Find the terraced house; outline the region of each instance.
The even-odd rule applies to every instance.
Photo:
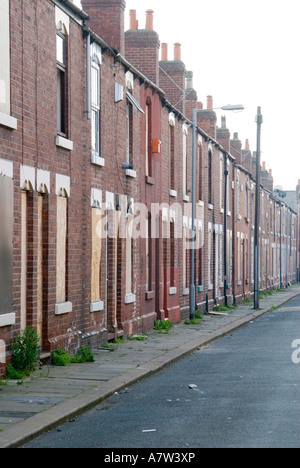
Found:
[[[130,10],[130,29],[124,33],[125,0],[83,0],[81,10],[70,0],[1,0],[0,11],[0,315],[1,372],[9,361],[13,338],[29,325],[39,331],[42,352],[49,353],[58,348],[74,351],[81,345],[93,346],[110,339],[152,329],[155,318],[178,322],[190,314],[190,285],[194,283],[196,291],[195,303],[199,310],[212,309],[215,305],[240,301],[253,295],[255,158],[247,142],[244,149],[236,134],[232,140],[224,118],[219,128],[210,95],[205,110],[198,100],[192,77],[182,60],[180,44],[174,44],[174,55],[170,60],[168,50],[153,28],[153,10],[146,11],[145,28],[139,28],[135,11]],[[273,195],[272,175],[263,170],[261,192],[260,265],[260,289],[267,289],[282,286],[297,279],[297,212]],[[196,109],[195,213],[192,212],[193,109]],[[191,277],[191,254],[195,256],[194,278]],[[194,237],[196,250],[190,249]]]

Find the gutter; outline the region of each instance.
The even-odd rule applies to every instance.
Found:
[[[84,20],[88,20],[89,19],[89,15],[84,11],[80,8],[75,5],[72,0],[60,0],[60,2],[64,4],[68,7],[82,19]]]

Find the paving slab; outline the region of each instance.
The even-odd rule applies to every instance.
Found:
[[[212,341],[231,332],[237,328],[256,319],[270,310],[283,305],[292,298],[299,296],[299,305],[296,309],[300,311],[300,283],[271,296],[266,296],[260,302],[261,310],[255,311],[251,303],[244,303],[229,311],[228,315],[204,315],[200,323],[195,325],[182,323],[175,325],[168,334],[150,333],[144,341],[126,340],[118,344],[112,352],[102,348],[94,351],[95,363],[75,364],[62,368],[50,366],[47,377],[42,377],[37,373],[20,385],[12,381],[0,386],[0,448],[18,447],[40,434],[89,409],[115,393],[123,390],[135,382],[154,373],[173,362],[207,345]],[[286,312],[291,311],[290,307]]]

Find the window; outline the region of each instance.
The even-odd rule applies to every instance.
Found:
[[[222,213],[223,207],[223,171],[224,173],[223,164],[223,155],[220,155],[220,171],[219,175],[220,193],[220,210]]]
[[[171,190],[176,190],[175,187],[175,129],[174,125],[169,124],[169,144],[170,164],[170,186]]]
[[[1,0],[0,5],[0,80],[0,124],[11,129],[17,129],[17,120],[10,116],[11,109],[10,108],[10,31],[9,27],[10,23],[9,10],[9,0]]]
[[[246,199],[245,206],[246,204],[245,209],[245,216],[248,221],[249,217],[249,185],[247,182],[246,184],[245,197]]]
[[[0,316],[13,313],[13,252],[12,248],[13,244],[13,179],[6,176],[0,175],[0,217],[1,221],[0,230]]]
[[[10,114],[10,58],[9,43],[10,45],[9,36],[10,36],[9,29],[9,0],[2,0],[0,8],[0,42],[1,46],[0,55],[0,111],[8,115]]]
[[[203,182],[202,175],[203,177],[202,170],[202,145],[200,144],[198,144],[198,181],[199,187],[198,185],[199,194],[198,199],[201,200],[203,199]]]
[[[239,219],[240,217],[240,192],[241,188],[240,183],[240,172],[238,169],[237,174],[237,215]]]
[[[185,130],[184,129],[183,136],[183,196],[187,195],[187,134]]]
[[[65,136],[66,136],[67,132],[67,65],[66,42],[66,36],[62,30],[58,30],[56,37],[56,47],[57,69],[57,132]]]
[[[68,198],[61,196],[57,196],[57,243],[56,250],[57,254],[56,275],[56,303],[65,303],[67,300],[68,291],[67,290],[67,257],[68,221]]]
[[[212,154],[210,150],[209,149],[208,158],[208,203],[211,204],[212,204]]]
[[[92,59],[91,68],[91,126],[92,124],[91,132],[92,142],[91,140],[92,154],[95,156],[99,156],[100,152],[100,65],[98,57],[94,54]]]
[[[126,162],[132,164],[133,164],[133,110],[131,102],[130,102],[128,97],[127,96],[126,105]]]
[[[152,101],[148,100],[146,106],[146,176],[152,176],[152,109],[151,102]]]
[[[212,224],[210,223],[208,223],[208,238],[207,242],[208,260],[207,266],[208,276],[207,274],[208,282],[208,289],[211,290],[213,289],[212,280],[212,233]]]
[[[127,203],[128,203],[127,208],[126,238],[126,263],[125,265],[126,281],[125,304],[129,304],[135,302],[136,298],[135,294],[133,294],[134,284],[134,251],[133,232],[134,210],[133,205],[134,201],[132,198],[128,198]]]
[[[146,219],[148,230],[146,240],[146,290],[147,292],[152,291],[152,223],[151,214],[149,211],[148,215],[147,220]]]

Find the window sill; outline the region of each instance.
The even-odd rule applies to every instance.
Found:
[[[187,195],[183,195],[183,201],[185,202],[189,202],[190,201],[190,197]]]
[[[61,303],[55,304],[55,315],[61,315],[69,313],[73,312],[72,311],[72,303],[70,302],[63,302],[65,303]]]
[[[125,172],[126,176],[132,178],[136,178],[137,176],[137,174],[135,170],[130,169],[126,169]]]
[[[91,163],[101,167],[104,167],[105,165],[105,159],[96,154],[91,154]]]
[[[182,294],[184,296],[186,296],[190,294],[190,292],[189,288],[184,288]]]
[[[15,313],[10,313],[8,314],[0,315],[0,327],[4,327],[12,325],[14,325],[16,321],[15,320]]]
[[[17,119],[14,118],[9,115],[2,113],[0,113],[0,126],[6,127],[7,128],[11,130],[16,130],[17,128]]]
[[[56,146],[63,148],[70,151],[73,151],[74,146],[73,141],[67,139],[59,135],[57,135],[56,138]]]
[[[153,177],[149,176],[146,176],[145,180],[147,184],[152,185],[154,185],[154,181],[155,182]]]
[[[155,298],[155,292],[153,291],[147,291],[146,294],[146,300],[150,300]]]
[[[177,191],[176,190],[170,189],[169,195],[175,198],[177,198]]]
[[[130,304],[135,302],[136,300],[136,295],[132,293],[130,293],[125,295],[125,304]]]
[[[214,205],[209,203],[208,204],[208,208],[209,210],[213,210],[214,209]]]
[[[169,295],[176,295],[177,293],[177,287],[170,287],[169,290]]]
[[[98,312],[99,311],[103,311],[104,309],[104,302],[102,301],[96,301],[98,302],[94,302],[90,303],[90,313]]]

